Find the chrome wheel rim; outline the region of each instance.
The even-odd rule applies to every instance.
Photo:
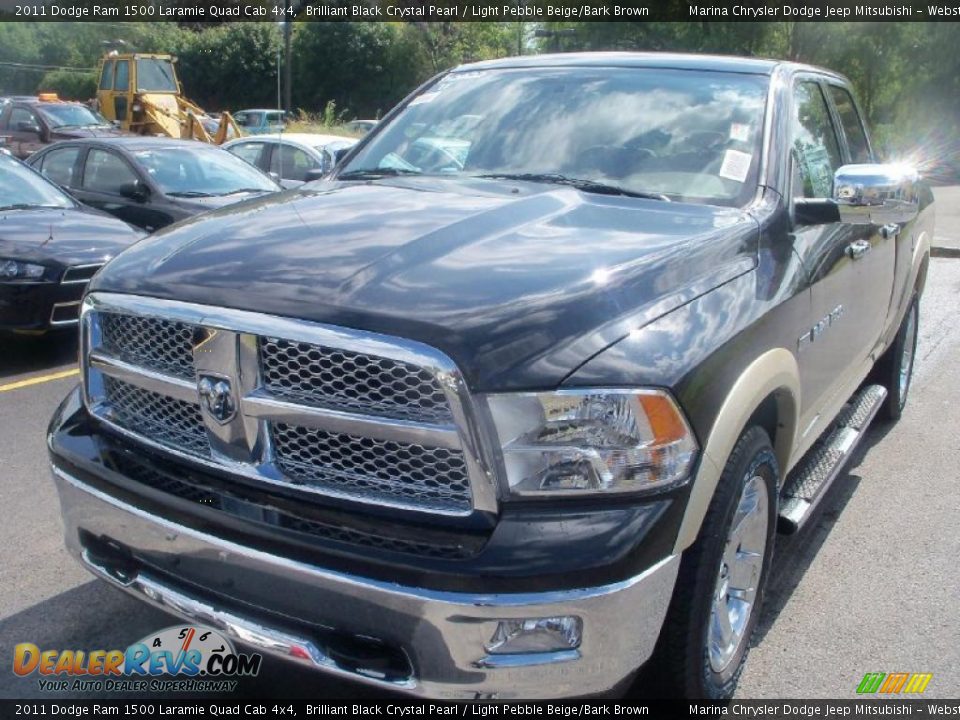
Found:
[[[916,306],[914,305],[911,310],[908,318],[908,322],[905,334],[903,350],[901,354],[898,383],[900,405],[904,403],[910,382],[915,351],[917,325],[916,320]]]
[[[727,539],[720,565],[713,597],[708,644],[709,661],[713,672],[721,673],[728,668],[745,640],[745,636],[756,601],[767,544],[769,501],[766,481],[758,475],[754,475],[744,484]]]

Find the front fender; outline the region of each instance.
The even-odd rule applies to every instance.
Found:
[[[759,409],[770,407],[772,417],[763,416],[763,425],[771,435],[778,461],[784,470],[788,468],[797,433],[801,404],[800,373],[794,351],[799,329],[809,316],[809,295],[804,291],[784,290],[782,295],[764,296],[764,272],[749,272],[639,329],[587,362],[566,380],[564,387],[654,386],[671,390],[691,423],[701,449],[701,458],[691,483],[689,499],[675,545],[676,552],[694,543],[727,459],[743,429]]]

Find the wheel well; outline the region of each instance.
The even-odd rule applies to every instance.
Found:
[[[783,387],[766,396],[759,404],[750,417],[746,424],[745,429],[755,425],[763,429],[767,434],[776,454],[781,473],[781,483],[789,460],[789,455],[793,442],[796,406],[794,397]]]
[[[776,436],[779,430],[778,417],[778,408],[775,396],[772,392],[760,404],[753,413],[747,423],[746,428],[756,425],[765,430],[772,445],[776,445]]]
[[[915,291],[918,296],[922,294],[924,290],[926,281],[930,257],[930,255],[926,254],[923,259],[915,284]]]

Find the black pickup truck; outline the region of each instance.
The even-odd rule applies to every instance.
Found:
[[[226,208],[156,233],[115,258],[92,280],[82,311],[82,386],[67,398],[51,423],[48,442],[70,549],[91,572],[147,601],[273,655],[386,689],[439,698],[557,697],[617,691],[653,656],[674,685],[651,691],[717,699],[732,695],[748,651],[777,534],[803,526],[877,413],[895,420],[908,395],[933,223],[932,195],[909,167],[877,163],[847,80],[827,70],[767,60],[656,54],[574,54],[499,60],[464,66],[434,78],[404,101],[349,153],[333,176],[292,191]]]

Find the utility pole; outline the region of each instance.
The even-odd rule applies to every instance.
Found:
[[[292,109],[292,76],[291,49],[292,21],[293,19],[291,14],[292,0],[284,0],[284,6],[285,10],[284,15],[285,20],[284,25],[284,105],[283,109],[288,112]]]

